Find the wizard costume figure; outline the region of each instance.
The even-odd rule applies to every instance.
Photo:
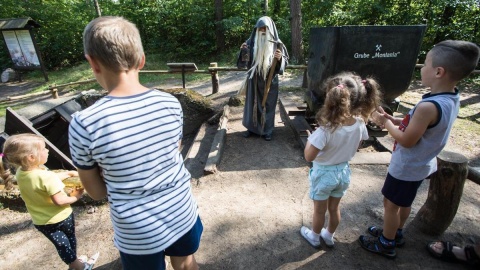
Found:
[[[271,141],[275,120],[275,113],[278,96],[278,75],[283,73],[288,62],[288,54],[286,48],[279,38],[275,24],[270,17],[264,16],[259,19],[256,24],[249,39],[240,47],[244,52],[246,48],[249,55],[246,57],[240,53],[237,62],[238,67],[244,66],[247,60],[247,85],[243,119],[242,123],[247,129],[243,137],[248,137],[254,134],[260,135],[267,141]]]

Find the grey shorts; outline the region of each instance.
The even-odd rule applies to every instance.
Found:
[[[351,173],[348,162],[343,163],[335,165],[320,165],[313,162],[313,165],[309,172],[310,190],[310,198],[313,200],[326,200],[330,197],[335,197],[339,198],[344,196],[349,186],[350,182],[350,177]]]

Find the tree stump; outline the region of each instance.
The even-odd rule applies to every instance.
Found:
[[[455,216],[462,196],[464,185],[468,172],[468,159],[464,156],[455,152],[442,151],[437,157],[438,167],[437,172],[431,175],[427,200],[415,217],[411,224],[416,228],[422,232],[429,235],[436,236],[443,234],[450,225]]]

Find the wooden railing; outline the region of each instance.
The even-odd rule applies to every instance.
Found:
[[[210,65],[207,69],[203,70],[186,71],[176,70],[141,70],[139,74],[182,74],[182,78],[186,74],[190,73],[201,74],[210,74],[212,79],[212,94],[218,93],[219,87],[219,80],[218,73],[221,72],[244,71],[248,70],[244,68],[228,67],[218,67],[216,62],[210,64]],[[54,99],[58,98],[58,90],[67,86],[78,84],[84,84],[91,83],[96,81],[96,79],[89,79],[84,81],[72,82],[64,84],[55,84],[48,87],[48,91],[44,91],[43,93],[50,93]],[[307,65],[287,65],[285,69],[307,69]]]
[[[248,71],[244,68],[228,67],[218,67],[216,62],[212,62],[208,68],[204,70],[184,71],[184,72],[177,70],[141,70],[140,73],[143,74],[182,74],[183,79],[186,73],[211,74],[212,88],[212,94],[218,93],[219,87],[219,72]],[[53,98],[58,98],[58,89],[63,88],[67,86],[78,84],[82,84],[91,83],[97,81],[94,79],[89,79],[87,80],[56,85],[56,84],[49,86],[47,91],[40,93],[35,94],[40,94],[51,93]],[[301,69],[306,70],[308,65],[287,65],[285,69]],[[422,64],[416,64],[415,69],[421,69],[424,65]],[[474,70],[471,74],[480,74],[480,70]]]

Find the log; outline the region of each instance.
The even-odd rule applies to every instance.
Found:
[[[477,184],[480,184],[480,167],[473,167],[469,166],[468,169],[468,174],[467,179],[468,179]]]
[[[464,156],[457,153],[446,151],[442,151],[437,157],[438,167],[437,172],[431,175],[427,200],[412,221],[411,225],[420,231],[428,235],[435,236],[442,235],[450,225],[456,214],[461,198],[468,171],[468,159]]]
[[[227,133],[227,125],[230,115],[230,107],[227,105],[224,106],[223,114],[220,119],[219,126],[216,134],[213,140],[211,147],[204,169],[204,175],[213,174],[218,171],[217,167],[221,160],[225,146],[225,144]]]

